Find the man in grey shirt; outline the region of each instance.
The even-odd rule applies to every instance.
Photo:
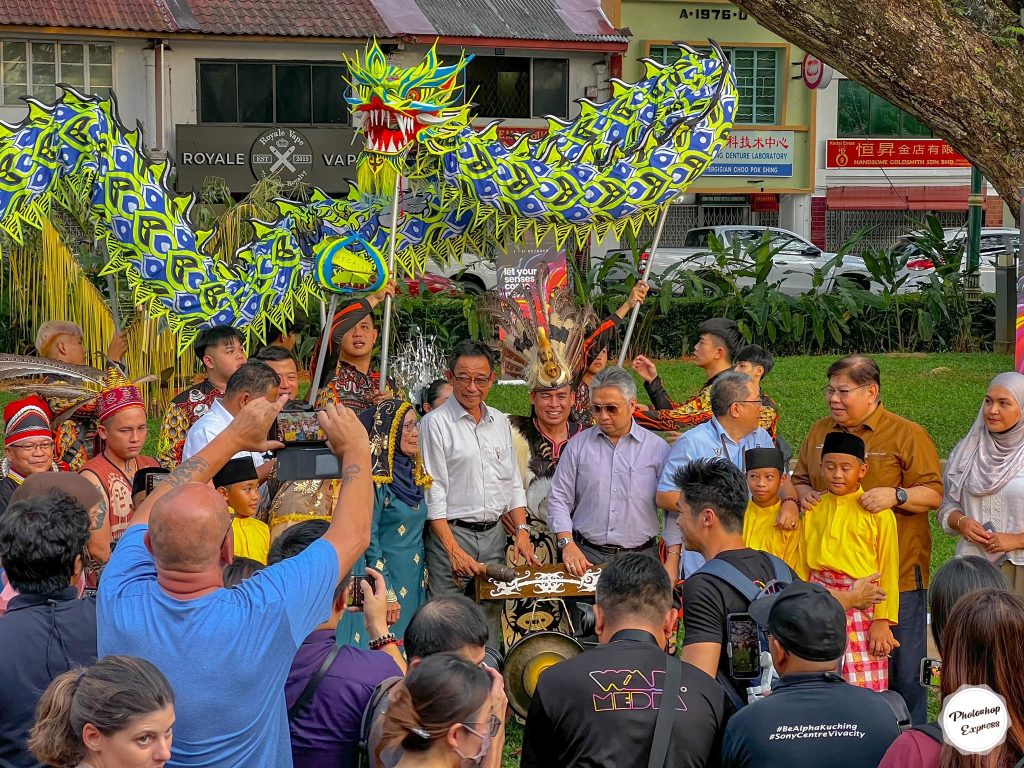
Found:
[[[505,564],[507,539],[499,518],[507,511],[513,520],[516,556],[537,565],[526,522],[526,498],[513,450],[510,424],[505,414],[483,403],[496,379],[489,349],[483,343],[466,340],[454,346],[447,375],[454,391],[445,404],[425,415],[420,427],[420,447],[425,469],[433,481],[426,493],[428,528],[426,539],[426,560],[430,575],[429,598],[463,593],[469,579],[483,572],[487,564]],[[490,645],[501,648],[501,602],[491,601],[483,606],[488,623]]]

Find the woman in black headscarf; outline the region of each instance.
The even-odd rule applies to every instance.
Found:
[[[359,415],[369,435],[373,462],[373,478],[375,482],[375,502],[370,544],[361,563],[355,567],[361,573],[363,564],[384,574],[389,596],[388,621],[394,634],[401,640],[407,624],[420,605],[426,601],[423,535],[426,518],[424,490],[432,481],[424,472],[418,445],[418,417],[411,403],[396,399],[388,399]],[[369,640],[359,614],[348,614],[337,629],[339,638],[365,648]]]

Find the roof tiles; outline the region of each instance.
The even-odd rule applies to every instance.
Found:
[[[619,31],[612,27],[600,8],[599,0],[0,0],[0,25],[33,26],[147,32],[158,34],[183,33],[227,35],[335,38],[399,37],[406,34],[444,37],[568,41],[626,41]]]
[[[0,0],[0,23],[9,25],[48,26],[71,28],[90,28],[137,31],[172,32],[177,30],[178,26],[167,7],[157,0],[49,0]]]
[[[565,41],[594,40],[626,41],[611,25],[601,10],[598,0],[460,0],[456,3],[451,0],[415,0],[418,6],[440,36]],[[397,0],[375,0],[389,4]]]
[[[356,38],[379,36],[390,36],[390,32],[371,0],[187,0],[203,32],[210,34]]]

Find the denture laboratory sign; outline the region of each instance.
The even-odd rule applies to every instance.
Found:
[[[741,176],[772,177],[789,177],[793,176],[794,154],[794,131],[748,130],[734,130],[730,135],[727,144],[703,175],[712,177]]]

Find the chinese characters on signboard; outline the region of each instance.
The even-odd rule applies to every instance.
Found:
[[[750,130],[735,130],[730,134],[729,141],[703,175],[708,177],[729,176],[790,177],[793,173],[795,146],[794,131]]]
[[[863,168],[945,168],[970,167],[970,161],[955,151],[948,143],[940,139],[829,139],[826,144],[826,167],[830,169]]]

